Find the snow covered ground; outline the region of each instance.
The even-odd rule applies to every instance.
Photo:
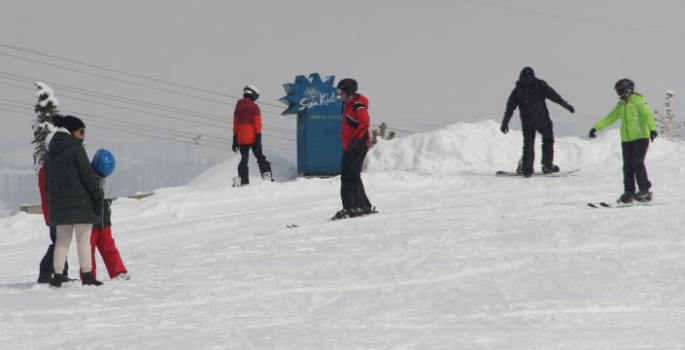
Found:
[[[493,176],[496,170],[513,170],[520,154],[521,132],[502,135],[494,121],[473,124],[457,124],[441,130],[381,143],[369,155],[363,176],[369,197],[381,214],[334,222],[328,220],[339,207],[339,179],[294,179],[293,161],[273,155],[276,177],[289,181],[266,183],[253,179],[252,186],[236,189],[228,187],[237,161],[232,157],[184,187],[160,189],[153,196],[139,201],[120,198],[113,206],[114,237],[133,278],[128,281],[109,281],[99,288],[68,284],[58,291],[35,283],[39,262],[49,241],[41,216],[22,213],[0,220],[0,348],[5,349],[214,349],[575,349],[685,349],[685,211],[685,145],[659,138],[651,146],[647,161],[655,195],[654,206],[619,209],[591,209],[585,202],[614,200],[622,191],[619,132],[613,129],[590,141],[570,136],[556,140],[556,163],[563,169],[583,168],[576,176],[563,178],[510,178]],[[69,263],[78,266],[73,243]]]

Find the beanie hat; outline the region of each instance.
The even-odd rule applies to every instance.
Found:
[[[69,115],[65,116],[57,115],[53,117],[53,124],[58,127],[63,127],[67,129],[71,133],[81,129],[85,128],[84,122],[80,119],[74,116]]]

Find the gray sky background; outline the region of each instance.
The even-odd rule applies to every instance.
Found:
[[[7,45],[129,73],[237,96],[245,84],[255,84],[262,90],[266,145],[294,151],[295,118],[278,116],[284,108],[277,100],[285,95],[281,85],[292,81],[296,75],[318,72],[324,76],[353,77],[359,81],[360,92],[370,97],[372,122],[412,131],[428,131],[461,121],[501,120],[506,100],[522,67],[529,65],[577,109],[574,116],[555,105],[551,109],[557,135],[584,135],[594,122],[605,115],[617,101],[612,86],[619,78],[630,77],[654,108],[662,110],[665,89],[676,91],[676,116],[685,109],[679,93],[685,92],[685,20],[685,2],[678,0],[639,1],[635,0],[516,0],[336,1],[306,0],[284,1],[169,0],[63,1],[3,0],[0,15],[0,45]],[[34,96],[32,78],[50,83],[60,101],[61,110],[81,116],[89,126],[87,142],[96,146],[119,140],[136,140],[152,147],[163,147],[163,141],[120,130],[141,131],[136,123],[154,124],[189,134],[201,134],[229,142],[234,98],[170,86],[0,46],[0,99],[0,108],[27,111],[25,115],[0,110],[3,126],[0,152],[25,151],[31,139],[30,123]],[[58,84],[190,110],[187,114],[157,111],[176,120],[84,101],[90,97],[71,92],[66,98],[67,91],[54,85]],[[34,62],[28,59],[216,100],[223,103],[212,102],[122,83]],[[125,123],[116,130],[95,126],[96,118],[87,115]],[[199,124],[195,112],[215,118],[208,124]],[[217,145],[206,152],[222,153],[228,146]],[[130,108],[139,108],[127,103],[118,104]],[[519,129],[518,118],[511,126]]]

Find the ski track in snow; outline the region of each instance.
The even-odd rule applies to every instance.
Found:
[[[614,210],[588,209],[587,201],[606,201],[618,197],[622,184],[617,132],[611,132],[594,142],[562,138],[556,144],[559,165],[583,168],[575,177],[530,179],[484,176],[511,164],[520,150],[520,136],[509,136],[496,148],[508,150],[504,156],[487,149],[482,156],[490,168],[463,165],[451,171],[453,159],[479,162],[453,152],[478,153],[479,149],[456,150],[444,145],[476,130],[484,140],[499,132],[496,123],[459,124],[427,142],[432,133],[386,143],[370,154],[370,158],[389,152],[382,165],[372,158],[363,176],[368,194],[380,214],[335,222],[328,220],[339,207],[339,179],[302,179],[281,183],[255,183],[239,190],[224,186],[206,190],[183,187],[158,190],[154,196],[140,201],[118,199],[113,206],[113,235],[133,278],[128,281],[110,281],[98,257],[98,277],[106,283],[99,288],[70,283],[57,292],[35,282],[39,261],[47,246],[47,229],[38,215],[19,214],[0,220],[0,348],[15,349],[190,349],[546,349],[685,349],[685,273],[682,206],[685,192],[685,168],[674,157],[683,158],[685,146],[660,140],[653,145],[647,160],[657,202],[665,205]],[[437,147],[435,159],[425,164],[406,158],[419,144],[425,156]],[[72,277],[77,271],[74,243],[69,257]],[[423,173],[425,168],[442,169],[440,175]],[[403,169],[408,163],[419,168]]]

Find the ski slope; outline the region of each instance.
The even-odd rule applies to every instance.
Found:
[[[272,155],[276,183],[264,183],[253,177],[250,187],[229,188],[237,160],[232,157],[183,187],[160,189],[144,200],[119,199],[113,204],[114,237],[133,278],[128,281],[105,281],[102,287],[83,287],[74,282],[57,291],[36,283],[39,262],[50,240],[41,216],[22,213],[0,220],[0,348],[5,349],[221,349],[397,349],[685,349],[685,211],[685,145],[659,138],[651,146],[646,160],[655,197],[653,206],[618,209],[591,209],[585,202],[614,200],[622,191],[619,131],[610,129],[591,141],[573,137],[557,138],[555,162],[563,169],[582,168],[575,176],[563,178],[511,178],[494,176],[495,170],[512,170],[520,155],[522,138],[519,130],[502,136],[493,120],[472,124],[460,123],[437,131],[379,143],[368,155],[363,177],[369,197],[380,214],[333,222],[328,220],[339,207],[339,179],[295,179],[292,160]],[[73,275],[77,262],[74,243],[69,258]],[[98,259],[99,278],[105,277],[102,262]]]

